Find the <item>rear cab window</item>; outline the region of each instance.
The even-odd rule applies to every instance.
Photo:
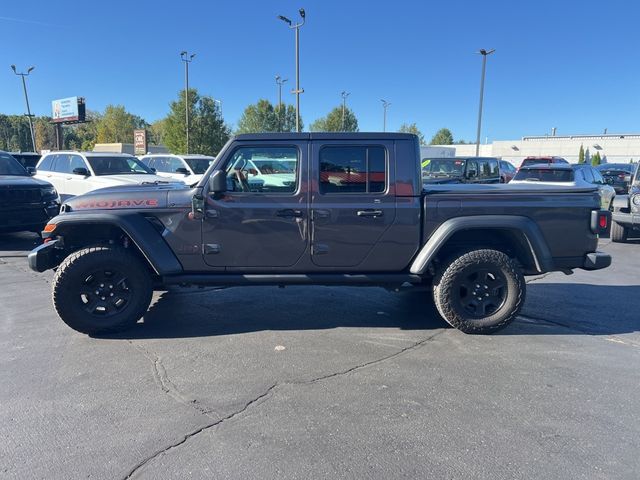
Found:
[[[570,182],[574,181],[574,171],[569,169],[532,168],[526,168],[524,169],[520,169],[513,179],[516,180],[523,180],[535,182],[535,181],[546,182]]]
[[[321,194],[344,193],[384,193],[387,188],[387,160],[386,149],[381,146],[323,146],[320,151],[320,168],[319,189]]]

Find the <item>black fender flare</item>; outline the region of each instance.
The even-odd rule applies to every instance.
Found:
[[[627,194],[622,194],[620,195],[616,195],[613,199],[612,204],[613,210],[614,212],[619,211],[624,208],[625,209],[630,207],[629,200],[629,195]]]
[[[439,251],[447,242],[451,236],[457,232],[476,229],[503,230],[515,232],[521,234],[532,257],[536,270],[541,273],[555,270],[553,259],[546,241],[537,224],[528,217],[504,215],[480,215],[478,216],[464,216],[449,219],[440,225],[420,250],[410,267],[410,274],[424,274]]]
[[[89,228],[94,225],[109,225],[121,229],[134,243],[158,275],[168,275],[182,273],[183,268],[174,253],[164,240],[161,235],[147,219],[139,214],[130,212],[126,213],[97,213],[71,212],[56,217],[47,223],[57,225],[53,235],[60,235],[64,237],[65,227],[80,227]]]

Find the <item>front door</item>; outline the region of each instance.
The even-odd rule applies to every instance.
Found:
[[[240,143],[227,154],[219,166],[227,172],[228,191],[218,197],[210,195],[206,198],[205,217],[203,224],[203,252],[205,263],[213,267],[224,267],[228,270],[252,268],[270,270],[294,266],[307,252],[309,243],[308,228],[308,190],[306,181],[308,160],[308,143],[304,141],[293,141],[277,142],[273,141],[254,145]]]
[[[376,264],[369,254],[388,228],[393,224],[396,212],[394,181],[394,153],[393,142],[378,142],[367,144],[360,142],[330,142],[312,143],[312,197],[311,201],[312,215],[312,262],[319,267],[349,268],[363,271]]]

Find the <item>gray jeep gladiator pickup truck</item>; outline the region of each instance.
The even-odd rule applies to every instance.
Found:
[[[97,333],[122,329],[138,321],[145,314],[154,291],[172,286],[333,285],[381,286],[391,289],[421,287],[432,292],[438,311],[449,324],[467,333],[490,333],[512,322],[525,301],[525,276],[551,271],[594,270],[610,266],[611,256],[596,251],[599,234],[609,229],[610,212],[602,211],[596,189],[497,185],[440,185],[423,187],[417,136],[395,133],[301,133],[238,135],[227,143],[200,181],[191,187],[157,183],[106,188],[73,198],[63,205],[61,214],[49,221],[43,233],[45,243],[31,252],[28,261],[34,271],[56,270],[53,283],[53,303],[61,319],[79,332]],[[260,173],[251,166],[260,164]]]

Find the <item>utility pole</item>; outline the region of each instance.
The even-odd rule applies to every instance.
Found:
[[[350,94],[350,92],[343,91],[341,92],[342,100],[342,131],[345,131],[345,122],[346,104],[346,100],[347,98]]]
[[[287,79],[281,79],[280,75],[276,75],[275,80],[278,87],[278,130],[282,132],[282,85],[289,80]]]
[[[479,155],[479,150],[481,130],[482,117],[483,105],[483,96],[486,66],[486,62],[487,56],[495,52],[495,48],[488,51],[484,49],[480,49],[478,53],[482,55],[483,58],[482,63],[482,68],[480,90],[480,96],[479,109],[477,129],[476,148],[476,157],[480,156]]]
[[[300,132],[300,94],[305,92],[300,86],[299,69],[299,30],[305,23],[306,14],[304,8],[299,8],[299,14],[301,18],[301,22],[295,24],[287,17],[279,15],[278,18],[288,24],[288,27],[295,30],[295,58],[296,80],[296,88],[292,91],[296,96],[296,132]]]
[[[383,99],[381,99],[381,101],[383,105],[383,132],[386,132],[386,124],[387,112],[387,108],[392,104]]]
[[[22,77],[22,81],[27,110],[27,114],[29,125],[33,151],[37,153],[37,149],[35,139],[34,129],[32,121],[32,115],[30,110],[30,106],[28,97],[25,77],[29,75],[35,68],[34,66],[29,67],[26,73],[18,73],[15,65],[11,65],[11,68],[15,74]]]
[[[186,127],[186,154],[190,153],[189,152],[189,132],[190,128],[189,123],[189,99],[188,95],[189,85],[189,65],[193,60],[195,54],[189,55],[187,51],[183,51],[180,53],[181,59],[185,65],[185,105]]]

